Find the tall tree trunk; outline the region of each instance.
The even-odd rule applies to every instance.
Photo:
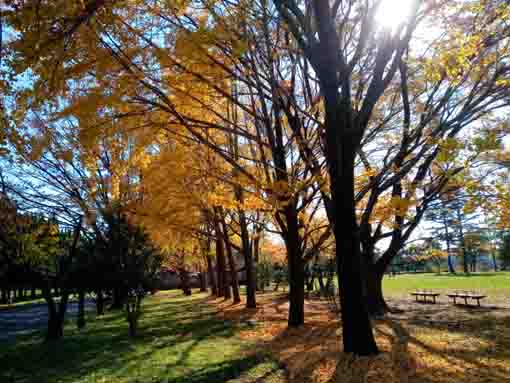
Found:
[[[314,291],[315,285],[315,274],[313,271],[310,278],[310,287],[309,291]]]
[[[230,239],[228,235],[228,229],[226,223],[224,219],[222,219],[223,235],[228,260],[230,269],[230,279],[232,288],[233,298],[233,302],[237,303],[241,302],[238,278],[237,265],[233,255]]]
[[[328,213],[329,218],[333,218],[333,224],[336,243],[336,251],[338,278],[340,297],[343,340],[344,352],[360,355],[368,355],[377,354],[378,350],[373,334],[369,314],[363,294],[363,279],[361,267],[360,234],[356,219],[354,189],[354,164],[357,141],[351,136],[353,127],[351,114],[347,111],[341,111],[342,106],[336,83],[335,64],[332,68],[325,68],[325,70],[334,72],[322,77],[321,83],[326,103],[326,155],[330,177],[333,211]],[[325,82],[324,78],[329,78],[333,83]]]
[[[136,337],[137,335],[139,317],[140,317],[141,306],[142,296],[137,295],[131,299],[128,299],[125,306],[126,308],[127,319],[129,327],[129,337]]]
[[[256,288],[255,269],[253,261],[253,257],[250,244],[247,221],[244,211],[240,211],[239,214],[241,231],[242,249],[245,262],[246,276],[246,290],[247,294],[246,307],[249,308],[256,308]]]
[[[97,298],[96,299],[96,314],[97,316],[101,316],[104,315],[104,297],[102,289],[97,289],[96,294]]]
[[[125,301],[125,297],[123,291],[123,289],[119,286],[113,288],[113,292],[112,296],[113,300],[111,306],[110,305],[110,310],[118,310],[123,309]]]
[[[297,212],[293,203],[289,203],[285,210],[285,214],[287,226],[286,244],[288,257],[289,302],[288,327],[296,327],[304,324],[304,309],[305,277],[303,256],[300,250],[300,245]]]
[[[377,354],[378,350],[373,336],[368,309],[363,294],[363,290],[361,269],[359,253],[359,241],[356,241],[356,231],[353,236],[348,228],[344,238],[337,242],[337,248],[336,253],[338,261],[338,283],[340,287],[340,298],[344,352],[351,353],[363,356]],[[338,232],[338,239],[342,233]],[[338,225],[345,228],[344,224]]]
[[[63,335],[63,326],[66,312],[67,308],[68,298],[69,294],[66,288],[63,288],[61,292],[61,298],[59,304],[57,305],[54,300],[49,289],[43,287],[43,294],[48,306],[48,316],[47,331],[45,341],[52,341],[60,339]]]
[[[304,280],[305,278],[306,293],[308,293],[312,291],[313,289],[313,283],[314,279],[313,278],[312,273],[310,270],[310,268],[305,265]]]
[[[463,257],[463,270],[465,274],[468,274],[469,272],[469,267],[468,256],[467,252],[464,252]]]
[[[451,254],[448,254],[447,259],[448,265],[448,269],[449,273],[455,274],[456,273],[455,270],[453,263],[452,257]]]
[[[217,279],[218,297],[225,297],[225,291],[227,283],[226,274],[226,267],[224,251],[223,240],[223,235],[221,230],[219,224],[217,217],[215,217],[214,222],[216,237],[216,245],[217,275]]]
[[[304,324],[304,297],[305,293],[304,278],[304,272],[303,259],[299,256],[291,257],[289,252],[289,302],[288,325],[290,327],[296,327]]]
[[[183,291],[184,295],[189,296],[193,293],[192,292],[189,283],[189,273],[184,266],[179,269],[179,274],[181,281],[181,288]]]
[[[56,309],[52,307],[51,310],[49,305],[48,315],[47,332],[45,337],[45,341],[51,341],[56,340],[62,337],[63,336],[63,332],[58,322],[58,315]]]
[[[230,281],[230,279],[228,275],[226,275],[225,278],[226,282],[224,290],[225,293],[224,298],[226,300],[230,300],[232,297],[232,291]]]
[[[34,299],[36,298],[36,290],[35,286],[32,286],[31,289],[31,298]]]
[[[260,242],[260,233],[259,229],[256,229],[254,237],[252,241],[253,245],[253,257],[255,265],[254,267],[256,271],[259,264]],[[260,291],[260,287],[257,279],[258,279],[257,273],[255,271],[255,283],[256,291]],[[264,290],[263,287],[262,290]]]
[[[239,293],[239,279],[237,273],[237,264],[233,254],[232,253],[232,246],[230,246],[230,240],[225,233],[225,248],[227,252],[228,261],[230,266],[230,278],[232,287],[232,291],[234,303],[238,303],[241,302],[241,296]]]
[[[496,258],[494,251],[491,252],[493,267],[495,273],[496,271],[497,273],[498,269]]]
[[[452,261],[451,250],[450,237],[449,232],[448,223],[446,219],[446,215],[442,213],[443,223],[445,231],[447,250],[448,269],[449,273],[451,273],[455,274],[455,269]]]
[[[259,263],[260,251],[260,229],[256,229],[255,236],[253,239],[253,253],[254,261],[257,265]]]
[[[325,286],[323,278],[323,273],[321,269],[318,274],[318,281],[320,290],[323,291],[325,288]]]
[[[459,230],[460,242],[463,258],[463,270],[465,274],[469,274],[469,268],[468,255],[464,234],[462,222],[462,217],[460,209],[456,209],[457,217],[457,219],[459,223]]]
[[[199,273],[200,285],[200,292],[206,292],[207,290],[207,273],[202,271]]]
[[[390,245],[383,255],[376,260],[374,253],[374,247],[367,243],[362,258],[363,271],[365,282],[364,286],[366,290],[364,293],[368,311],[371,317],[375,317],[382,316],[391,311],[385,300],[382,287],[383,279],[386,271],[390,268],[392,260],[396,257],[403,244],[401,236],[394,233]]]
[[[85,327],[85,290],[84,288],[80,288],[78,292],[78,308],[77,321],[77,325],[78,329],[81,329]]]
[[[382,286],[384,275],[391,265],[392,260],[394,259],[402,247],[403,242],[401,237],[398,235],[392,238],[390,245],[383,255],[376,260],[375,257],[373,244],[364,242],[365,246],[362,256],[362,270],[364,277],[364,294],[367,309],[371,317],[376,317],[381,316],[390,311],[384,297]]]
[[[368,311],[371,317],[381,316],[385,314],[390,310],[384,298],[382,287],[382,283],[384,275],[384,271],[379,270],[375,265],[370,265],[367,270],[366,277],[366,299]]]
[[[241,233],[242,251],[245,263],[246,281],[246,308],[256,308],[256,292],[257,288],[256,277],[256,271],[254,263],[252,248],[253,243],[250,243],[250,239],[247,221],[245,211],[240,208],[238,210],[239,218],[239,222]],[[230,135],[230,139],[231,151],[235,159],[239,160],[239,152],[238,137],[234,135]],[[237,184],[234,189],[234,193],[237,201],[242,205],[244,201],[243,189]],[[233,110],[233,116],[236,121],[237,119],[237,112],[235,107]],[[234,167],[232,174],[235,178],[237,171]]]
[[[216,281],[214,269],[211,257],[208,253],[206,258],[207,260],[208,273],[211,290],[211,294],[216,296],[217,294],[218,296],[218,291]]]

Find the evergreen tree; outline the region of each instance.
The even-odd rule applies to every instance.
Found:
[[[458,258],[462,256],[462,266],[465,273],[469,273],[469,266],[471,261],[471,257],[470,248],[466,242],[466,234],[477,231],[475,212],[469,211],[466,207],[464,194],[457,191],[445,195],[434,204],[430,208],[426,215],[426,220],[432,225],[430,229],[432,237],[442,242],[442,248],[445,249],[448,255],[448,267],[450,272],[455,272],[453,261],[454,252]]]
[[[504,270],[508,270],[510,267],[510,233],[506,232],[508,233],[503,234],[501,243],[500,248],[498,253],[500,261],[501,261],[501,269]]]

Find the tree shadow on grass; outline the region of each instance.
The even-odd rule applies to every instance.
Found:
[[[170,371],[175,368],[192,370],[185,378],[166,381],[185,382],[215,382],[220,377],[232,378],[255,364],[258,360],[254,355],[231,360],[208,363],[207,359],[197,367],[187,363],[189,357],[201,343],[219,339],[220,344],[233,336],[239,329],[236,324],[216,317],[214,309],[204,303],[204,299],[199,297],[186,300],[167,301],[149,305],[141,320],[138,338],[129,338],[125,314],[121,312],[108,313],[105,317],[89,320],[86,330],[79,332],[73,328],[74,323],[66,328],[64,338],[54,343],[42,343],[43,332],[35,333],[21,338],[0,351],[0,379],[1,383],[49,381],[72,382],[90,375],[86,381],[96,381],[93,375],[97,373],[98,377],[121,377],[123,381],[146,381],[130,375],[134,370],[134,375],[138,374],[137,368],[156,353],[176,353],[169,359],[164,359],[155,369]],[[199,351],[199,357],[206,352],[214,352],[208,349]],[[141,375],[151,375],[151,371],[140,371]],[[146,363],[143,368],[152,369]]]
[[[289,382],[305,382],[318,381],[319,376],[336,383],[371,382],[404,383],[448,383],[452,382],[477,383],[493,381],[510,383],[510,316],[505,316],[506,311],[487,308],[462,308],[455,312],[445,305],[441,307],[431,307],[431,314],[447,313],[446,320],[437,320],[432,316],[426,319],[420,310],[405,317],[391,316],[385,319],[374,321],[376,336],[382,352],[376,358],[354,358],[341,352],[340,323],[334,318],[316,315],[320,308],[319,302],[307,302],[306,325],[296,329],[286,329],[286,314],[282,304],[282,297],[275,297],[274,301],[262,302],[265,309],[259,308],[256,313],[263,329],[258,334],[256,330],[250,336],[259,338],[258,347],[263,350],[268,350],[287,368]],[[242,320],[245,312],[225,312]],[[316,312],[311,312],[317,305]]]
[[[265,360],[255,354],[253,354],[242,358],[223,362],[197,370],[187,375],[174,379],[169,379],[168,382],[175,383],[218,383],[225,382],[232,379],[238,378]],[[265,377],[276,371],[276,369],[272,369],[265,373]]]
[[[253,348],[260,351],[270,352],[273,357],[277,359],[282,369],[287,370],[285,379],[291,382],[316,382],[316,373],[320,363],[328,358],[332,359],[338,354],[339,348],[338,323],[333,313],[328,313],[323,303],[317,300],[306,300],[305,307],[306,316],[305,325],[297,328],[287,328],[288,304],[288,293],[275,292],[260,300],[257,309],[249,310],[243,307],[234,308],[226,307],[222,315],[240,323],[252,318],[256,319],[255,325],[248,329],[246,337],[258,341]],[[212,305],[217,301],[211,300]]]
[[[502,382],[510,381],[510,336],[508,332],[510,317],[484,317],[457,323],[449,322],[437,322],[420,325],[412,324],[404,324],[401,320],[389,319],[381,320],[375,328],[378,335],[387,338],[392,344],[390,354],[393,368],[398,377],[397,382],[408,382],[425,383],[454,381],[459,382],[480,382],[495,381]],[[391,331],[387,333],[379,324],[386,324]]]

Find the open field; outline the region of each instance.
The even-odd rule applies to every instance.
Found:
[[[496,273],[483,273],[461,274],[463,273],[451,274],[446,273],[440,274],[404,274],[393,277],[389,276],[385,276],[383,283],[383,289],[386,296],[391,297],[402,297],[407,295],[410,291],[418,289],[425,289],[438,290],[438,292],[447,292],[457,290],[473,290],[482,292],[488,295],[487,302],[504,302],[510,305],[510,272],[498,272]]]

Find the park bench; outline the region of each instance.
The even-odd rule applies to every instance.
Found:
[[[438,293],[433,292],[424,290],[420,290],[418,291],[414,291],[410,293],[411,295],[415,297],[417,302],[421,302],[425,303],[429,302],[428,299],[429,297],[433,299],[431,303],[436,303],[436,298],[441,295]]]
[[[480,300],[486,298],[487,296],[479,293],[466,291],[456,291],[456,292],[448,294],[446,295],[451,299],[452,299],[454,304],[458,304],[456,302],[457,299],[464,299],[464,304],[468,306],[468,299],[475,300],[477,301],[477,305],[480,306]]]

